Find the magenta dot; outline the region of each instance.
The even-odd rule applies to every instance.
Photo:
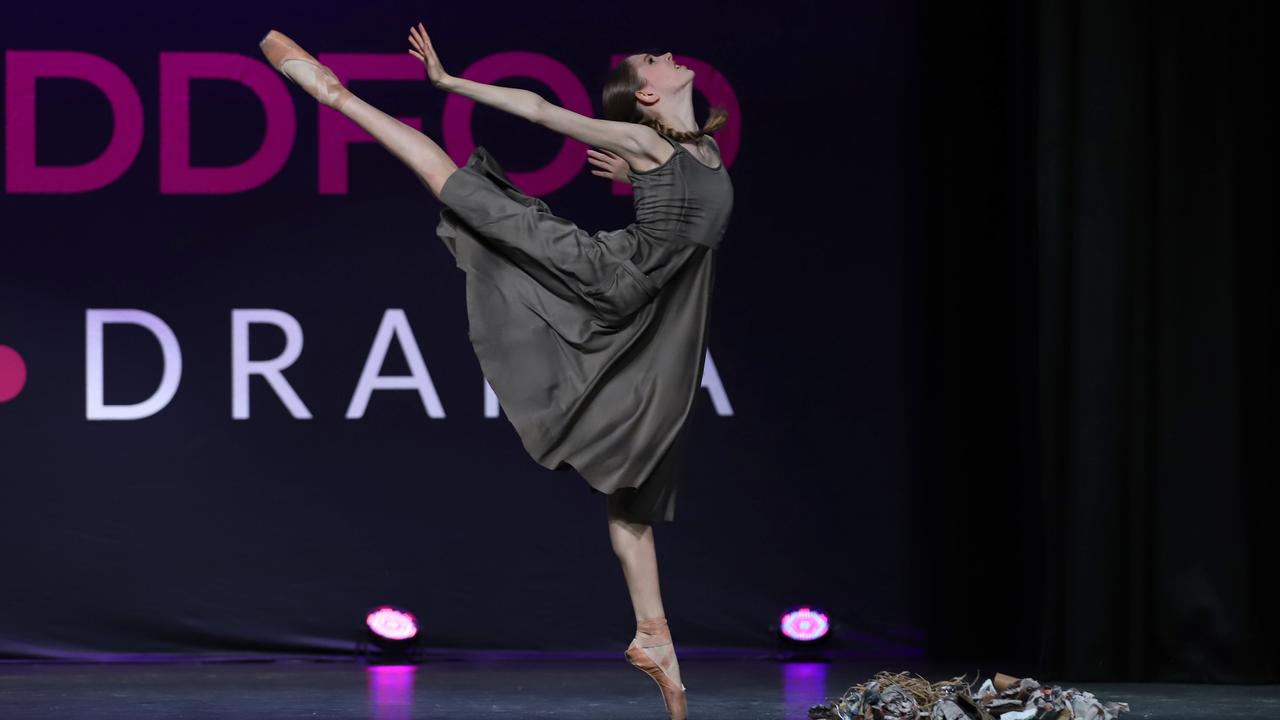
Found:
[[[27,374],[25,363],[20,355],[13,348],[0,344],[0,403],[6,402],[17,396],[25,385]]]

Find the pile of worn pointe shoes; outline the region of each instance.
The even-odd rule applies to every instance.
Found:
[[[984,682],[975,693],[961,677],[933,683],[917,676],[881,671],[871,681],[851,687],[835,702],[811,707],[808,712],[810,720],[1065,720],[1077,718],[1084,720],[1114,720],[1121,712],[1129,712],[1129,704],[1118,702],[1102,703],[1091,693],[1073,688],[1043,687],[1032,678],[1019,679],[999,673]]]

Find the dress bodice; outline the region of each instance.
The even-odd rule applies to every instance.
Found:
[[[634,195],[635,220],[627,229],[636,239],[636,248],[631,260],[647,273],[661,274],[667,259],[679,254],[671,252],[679,247],[692,251],[697,246],[717,249],[727,227],[733,204],[733,188],[722,158],[719,166],[712,167],[705,164],[672,138],[662,135],[673,147],[675,152],[662,164],[650,170],[629,172]]]

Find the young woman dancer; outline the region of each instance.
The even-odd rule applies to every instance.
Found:
[[[624,657],[656,680],[672,720],[683,720],[687,715],[685,691],[661,599],[652,524],[672,519],[686,421],[702,376],[715,254],[728,222],[734,195],[712,132],[724,125],[727,115],[718,107],[701,129],[693,122],[692,70],[675,62],[670,54],[632,54],[611,73],[604,89],[605,120],[589,118],[560,107],[527,90],[474,82],[446,73],[421,23],[409,32],[410,53],[424,64],[431,85],[501,109],[610,153],[593,158],[633,183],[636,220],[624,229],[589,233],[551,212],[545,202],[519,191],[484,147],[477,147],[461,168],[430,138],[361,100],[291,39],[273,30],[259,43],[270,64],[322,103],[343,113],[409,166],[443,204],[437,232],[467,276],[468,334],[487,380],[532,458],[548,469],[579,471],[591,491],[606,493],[611,544],[622,565],[638,627]]]

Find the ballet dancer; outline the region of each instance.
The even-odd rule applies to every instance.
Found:
[[[671,720],[687,718],[686,696],[660,592],[652,524],[672,520],[689,413],[703,373],[715,254],[727,226],[733,199],[731,182],[712,134],[726,123],[727,112],[714,107],[702,128],[695,124],[692,101],[693,70],[675,62],[671,54],[632,53],[609,74],[603,93],[605,119],[590,118],[562,108],[527,90],[476,82],[446,73],[422,23],[409,29],[409,53],[423,63],[431,85],[516,115],[591,146],[588,158],[602,170],[592,174],[632,182],[636,220],[623,229],[587,233],[511,183],[498,163],[481,145],[460,168],[431,138],[363,101],[288,37],[272,29],[259,43],[271,66],[323,104],[344,114],[404,163],[444,206],[436,232],[467,276],[468,334],[486,379],[533,460],[551,470],[577,470],[589,490],[605,494],[610,539],[629,590],[638,629],[624,657],[656,681]]]

